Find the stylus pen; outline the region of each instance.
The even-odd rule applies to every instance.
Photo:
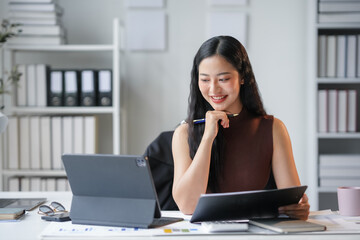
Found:
[[[193,123],[196,124],[204,123],[205,122],[205,118],[201,118],[203,119],[199,119],[193,120]],[[226,116],[230,117],[234,117],[240,115],[238,114],[229,114]]]

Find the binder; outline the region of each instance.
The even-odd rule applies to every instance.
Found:
[[[48,65],[42,64],[37,64],[36,67],[37,87],[37,94],[36,98],[37,102],[37,106],[44,107],[47,105],[47,101],[46,98],[47,92],[46,88],[47,84],[47,79],[49,78],[50,68]]]
[[[56,116],[51,118],[51,140],[52,148],[51,146],[52,152],[52,168],[58,170],[62,169],[61,154],[62,156],[63,150],[63,145],[62,124],[62,119],[60,116]]]
[[[62,71],[54,70],[55,71],[51,71],[49,80],[48,85],[48,106],[63,106],[63,98],[64,100],[63,93],[63,73]]]
[[[98,101],[97,105],[100,106],[112,106],[112,75],[111,70],[100,70],[98,73]]]
[[[347,90],[338,90],[338,106],[337,117],[338,117],[337,121],[338,125],[338,132],[346,132],[347,130],[347,100],[348,96]]]
[[[30,169],[30,158],[31,154],[30,143],[30,117],[28,116],[23,116],[19,118],[19,129],[20,135],[19,139],[20,155],[20,169]]]
[[[358,110],[357,102],[358,104],[357,97],[358,93],[357,90],[353,89],[352,89],[348,91],[348,116],[347,131],[350,132],[357,132],[357,115],[358,117],[357,108]]]
[[[337,132],[337,127],[338,125],[337,121],[338,105],[338,90],[332,89],[330,90],[328,90],[328,132]]]
[[[73,142],[74,146],[74,150],[73,148],[75,154],[80,154],[84,153],[84,130],[85,132],[84,125],[84,117],[82,116],[74,116],[73,118],[74,122],[73,120],[74,127],[73,125],[74,137]]]
[[[62,125],[63,143],[63,153],[73,153],[74,151],[74,130],[73,117],[71,116],[64,116],[62,119],[63,123]]]
[[[20,177],[20,191],[28,191],[26,192],[30,191],[30,179],[26,177],[22,177],[21,179]]]
[[[20,181],[18,177],[13,177],[9,179],[8,182],[8,189],[9,191],[18,192],[20,189]]]
[[[65,88],[64,95],[64,100],[65,98],[64,105],[67,106],[79,106],[80,101],[79,94],[80,85],[79,76],[77,71],[65,71],[64,74],[64,86],[65,84],[64,90]]]
[[[19,169],[20,165],[20,161],[19,140],[20,136],[19,131],[19,118],[15,116],[9,116],[9,120],[7,129],[6,134],[7,132],[8,161],[8,168],[11,169],[15,170]]]
[[[97,138],[98,140],[98,130],[97,132],[98,126],[98,120],[97,116],[85,116],[84,119],[84,153],[87,154],[92,154],[97,153],[98,145]]]
[[[40,177],[33,177],[31,178],[30,179],[30,190],[33,191],[41,191],[41,181]]]
[[[27,85],[27,106],[37,106],[37,85],[36,66],[33,64],[28,64],[26,68],[27,73],[26,77]]]
[[[17,85],[17,106],[27,106],[27,66],[22,64],[18,66],[18,70],[21,75],[19,81]]]
[[[356,35],[348,35],[347,38],[347,51],[346,70],[346,77],[351,78],[355,78],[356,76]]]
[[[96,106],[97,100],[97,82],[96,71],[92,70],[83,70],[81,73],[81,106]]]
[[[328,101],[328,91],[324,89],[320,89],[322,90],[318,90],[318,132],[328,132],[328,109],[327,105]]]
[[[52,159],[51,131],[52,127],[51,124],[51,120],[50,116],[42,116],[40,119],[41,132],[40,130],[41,135],[40,137],[41,143],[41,165],[42,169],[46,169],[48,170],[52,168],[52,163],[51,159]]]
[[[30,116],[30,165],[31,169],[41,169],[41,153],[40,130],[40,116]]]

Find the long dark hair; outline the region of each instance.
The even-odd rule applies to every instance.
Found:
[[[244,108],[249,112],[255,116],[261,116],[266,115],[258,89],[254,74],[246,51],[242,44],[236,39],[230,36],[216,36],[204,42],[196,54],[193,63],[193,67],[191,73],[191,77],[190,90],[187,121],[189,125],[188,131],[189,137],[188,141],[189,145],[191,159],[195,156],[204,132],[204,124],[193,125],[193,120],[203,118],[205,117],[206,112],[213,109],[209,103],[203,98],[198,85],[199,66],[202,60],[215,55],[219,55],[223,57],[237,69],[240,78],[244,80],[244,84],[240,87],[240,98]],[[212,192],[218,192],[218,187],[217,180],[222,168],[221,160],[223,153],[224,144],[222,132],[222,128],[219,126],[219,131],[217,136],[214,141],[211,154],[211,160],[209,178],[208,184],[209,188]]]

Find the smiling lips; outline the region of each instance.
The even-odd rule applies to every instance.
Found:
[[[228,95],[223,95],[221,96],[210,96],[210,97],[212,101],[212,102],[217,103],[215,104],[221,103],[226,100],[227,96]]]

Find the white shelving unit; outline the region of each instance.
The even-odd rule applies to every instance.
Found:
[[[308,44],[308,80],[307,84],[308,94],[307,104],[308,108],[308,143],[307,147],[308,151],[308,184],[309,186],[308,193],[312,210],[323,209],[328,209],[337,210],[337,186],[331,187],[326,187],[320,186],[319,165],[319,158],[320,154],[360,154],[360,145],[359,118],[356,119],[357,132],[333,133],[318,133],[318,102],[317,95],[319,89],[357,89],[360,94],[360,77],[347,78],[325,77],[319,77],[318,70],[318,35],[360,35],[360,23],[318,23],[318,0],[308,0],[309,19]],[[357,116],[359,116],[359,96],[357,96]]]
[[[5,50],[9,52],[9,58],[8,60],[11,66],[16,65],[15,58],[16,54],[21,53],[29,53],[52,54],[72,52],[72,53],[103,52],[109,52],[112,57],[112,76],[113,102],[111,107],[18,107],[13,104],[15,102],[13,97],[9,99],[5,114],[10,115],[93,115],[111,115],[112,123],[112,154],[120,154],[124,150],[124,146],[121,141],[122,137],[121,124],[123,120],[122,112],[120,108],[120,41],[119,43],[120,28],[118,19],[113,19],[113,35],[112,44],[86,45],[64,45],[50,46],[12,45],[5,46]],[[31,177],[35,176],[48,177],[62,177],[66,176],[64,170],[10,170],[5,168],[6,164],[5,164],[7,153],[6,140],[4,143],[4,151],[1,152],[3,161],[0,165],[0,190],[4,190],[8,178],[15,176]]]

